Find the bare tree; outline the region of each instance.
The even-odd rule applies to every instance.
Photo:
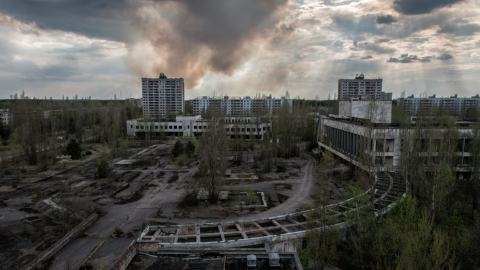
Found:
[[[224,117],[217,117],[213,116],[209,119],[208,126],[208,130],[200,137],[200,142],[201,152],[200,150],[201,161],[200,166],[204,173],[204,175],[201,180],[201,185],[208,194],[208,201],[211,203],[215,203],[218,201],[221,187],[227,165],[227,158],[228,144],[226,136],[225,123]]]

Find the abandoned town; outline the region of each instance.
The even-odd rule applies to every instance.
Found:
[[[67,1],[38,0],[34,1],[0,1],[0,269],[44,270],[209,270],[272,269],[291,270],[480,269],[480,95],[477,82],[480,59],[480,6],[478,1],[350,0],[125,0]]]
[[[346,96],[341,100],[310,101],[290,98],[288,93],[280,98],[266,97],[205,97],[184,101],[183,79],[172,79],[161,73],[158,78],[142,78],[142,99],[101,101],[85,100],[39,100],[22,94],[4,102],[1,155],[1,269],[212,269],[279,268],[284,269],[355,268],[357,264],[371,259],[361,254],[351,257],[359,249],[348,241],[371,241],[367,245],[388,245],[394,229],[399,234],[419,233],[420,228],[404,228],[405,223],[427,218],[426,228],[434,239],[440,237],[442,242],[429,242],[429,236],[417,235],[427,253],[441,247],[446,253],[425,263],[455,264],[453,255],[457,248],[447,241],[450,233],[435,229],[435,222],[452,222],[452,215],[457,216],[456,222],[475,217],[480,130],[477,121],[480,99],[476,96],[470,99],[471,105],[456,114],[455,107],[433,105],[411,117],[407,111],[409,98],[392,101],[391,94],[382,92],[382,79],[369,80],[358,73],[354,80],[338,80],[339,92]],[[367,85],[370,90],[355,96],[357,85]],[[448,230],[458,230],[457,224],[443,224]],[[367,246],[368,250],[379,247]]]

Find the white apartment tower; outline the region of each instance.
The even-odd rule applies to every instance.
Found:
[[[348,100],[351,98],[356,98],[362,100],[392,100],[392,94],[382,92],[382,79],[365,79],[364,74],[356,75],[355,79],[338,79],[338,100]]]
[[[168,78],[162,73],[160,73],[159,78],[142,78],[142,105],[144,117],[147,117],[153,119],[162,119],[167,118],[170,112],[183,113],[184,111],[184,78]]]

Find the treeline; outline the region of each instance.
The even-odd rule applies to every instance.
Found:
[[[64,101],[56,101],[32,99],[14,99],[8,103],[10,119],[8,126],[4,125],[0,128],[4,145],[9,144],[20,149],[19,155],[31,165],[39,165],[46,167],[55,161],[57,155],[63,152],[59,149],[71,140],[75,140],[80,144],[86,141],[102,143],[107,143],[115,156],[126,137],[126,120],[141,116],[141,110],[132,103],[120,101],[105,102],[86,100]]]

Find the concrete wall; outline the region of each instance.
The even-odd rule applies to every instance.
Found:
[[[122,270],[126,269],[136,254],[137,252],[137,246],[135,245],[136,241],[134,239],[131,244],[120,259],[115,265],[112,269],[113,270]]]
[[[379,101],[349,100],[347,101],[339,101],[339,115],[344,116],[363,119],[369,120],[373,123],[391,123],[392,111],[392,101]]]
[[[32,263],[23,268],[25,270],[31,270],[40,268],[43,263],[54,256],[67,244],[74,238],[76,237],[87,228],[98,218],[98,214],[93,214],[84,221],[78,225],[73,229],[67,233],[67,234],[38,256],[34,260]]]
[[[349,101],[339,101],[339,115],[342,116],[352,117],[352,102],[348,100]]]

